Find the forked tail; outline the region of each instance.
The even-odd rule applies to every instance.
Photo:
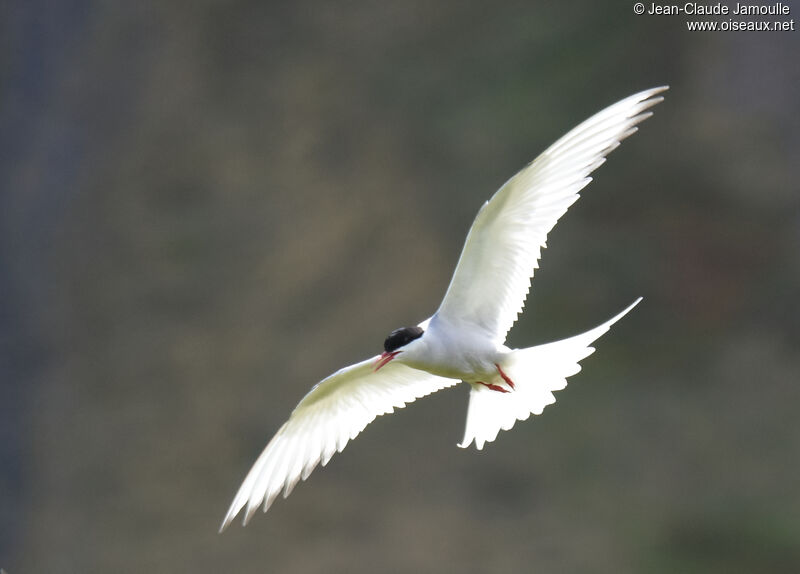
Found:
[[[590,344],[607,332],[613,324],[619,320],[641,301],[641,297],[621,312],[604,323],[584,333],[562,340],[528,348],[515,350],[508,354],[500,367],[505,375],[514,382],[514,390],[510,392],[499,392],[481,384],[472,383],[464,439],[458,446],[466,449],[474,439],[477,450],[481,450],[486,442],[494,441],[500,430],[510,430],[517,420],[526,420],[531,414],[540,415],[546,406],[555,402],[554,392],[566,387],[566,378],[580,371],[580,361],[595,351]]]

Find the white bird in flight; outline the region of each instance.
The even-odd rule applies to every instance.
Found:
[[[286,498],[300,479],[305,480],[319,463],[324,465],[378,416],[390,413],[421,397],[464,381],[471,386],[464,438],[458,446],[466,448],[474,441],[477,450],[495,439],[499,433],[556,401],[552,393],[566,387],[566,378],[580,371],[579,362],[594,351],[590,345],[639,302],[640,298],[606,322],[586,332],[566,339],[523,349],[509,349],[505,344],[506,336],[522,309],[549,230],[579,197],[579,193],[591,180],[589,174],[605,162],[605,157],[637,129],[638,124],[653,114],[648,109],[662,101],[667,85],[640,92],[606,108],[574,128],[504,184],[479,211],[468,234],[451,282],[438,310],[420,325],[396,329],[385,340],[383,353],[335,372],[312,388],[261,453],[239,489],[219,529],[224,530],[244,507],[244,525],[262,505],[265,513],[281,491]]]

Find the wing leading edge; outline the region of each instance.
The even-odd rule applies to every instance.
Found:
[[[499,345],[504,343],[507,333],[524,307],[530,284],[548,234],[558,220],[579,197],[579,193],[591,180],[590,173],[604,163],[605,157],[619,145],[621,141],[635,132],[637,125],[652,115],[648,109],[664,100],[659,94],[669,88],[664,86],[637,93],[599,112],[570,131],[504,184],[480,210],[469,232],[450,284],[437,313],[441,317],[476,326]]]

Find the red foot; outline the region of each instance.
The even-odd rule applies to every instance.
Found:
[[[515,385],[513,381],[509,378],[499,365],[499,364],[495,363],[495,365],[499,373],[503,379],[511,388],[511,389],[515,389]]]
[[[478,381],[478,384],[481,384],[494,391],[505,393],[509,392],[508,390],[498,385],[486,383]]]

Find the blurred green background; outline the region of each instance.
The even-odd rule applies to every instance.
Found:
[[[800,114],[799,32],[689,33],[683,16],[635,16],[631,2],[259,2],[255,1],[117,2],[32,0],[0,3],[0,564],[11,573],[199,572],[362,573],[389,572],[714,572],[800,572],[800,304]],[[481,203],[518,169],[580,120],[634,91],[662,84],[672,85],[655,114],[595,175],[596,180],[550,236],[525,315],[509,342],[524,347],[594,327],[640,295],[646,300],[598,343],[598,351],[543,416],[519,424],[481,452],[455,448],[462,435],[468,392],[462,384],[380,420],[267,514],[218,536],[217,528],[241,480],[262,447],[313,383],[334,370],[378,352],[387,332],[433,313],[444,291],[469,226]]]

